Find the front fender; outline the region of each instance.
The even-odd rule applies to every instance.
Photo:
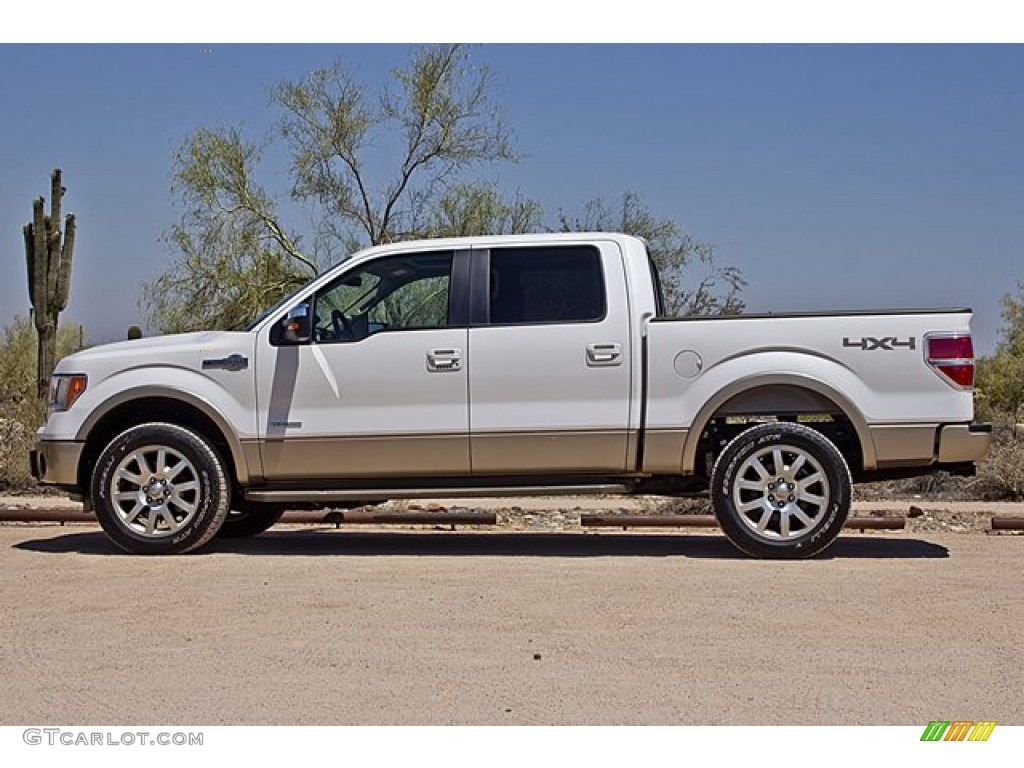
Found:
[[[209,376],[177,368],[147,367],[143,377],[143,369],[115,374],[86,391],[72,409],[65,413],[52,416],[46,430],[55,432],[62,429],[62,418],[76,421],[73,432],[75,441],[84,442],[103,418],[116,409],[136,401],[155,398],[180,402],[197,410],[209,419],[219,430],[230,450],[236,476],[243,484],[249,481],[250,469],[245,448],[246,444],[255,445],[256,432],[255,399],[253,395],[245,396],[247,390],[251,392],[251,377],[247,376],[248,386],[239,388],[237,381],[234,390],[242,389],[241,397],[219,385]],[[239,374],[224,371],[216,373],[222,376],[238,376]],[[160,383],[154,383],[153,378],[160,378]]]

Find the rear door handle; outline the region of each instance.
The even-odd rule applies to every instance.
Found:
[[[457,371],[461,369],[461,349],[455,348],[450,349],[433,349],[428,351],[426,355],[427,365],[428,371],[435,372],[442,372]]]
[[[619,366],[622,362],[622,348],[620,343],[592,343],[587,345],[586,349],[587,365],[590,367]]]

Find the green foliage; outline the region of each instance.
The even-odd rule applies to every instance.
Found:
[[[0,487],[20,487],[31,483],[28,456],[37,428],[42,425],[45,415],[45,403],[36,396],[37,342],[32,323],[26,317],[17,317],[4,327],[0,336]],[[72,323],[61,325],[56,338],[56,354],[58,359],[84,347],[84,334],[81,326]]]
[[[637,192],[627,191],[612,204],[600,197],[587,202],[582,216],[573,218],[562,212],[560,216],[560,231],[610,231],[621,232],[643,238],[647,243],[649,252],[659,271],[666,302],[666,313],[671,316],[739,314],[745,306],[739,295],[746,283],[737,268],[716,264],[712,246],[695,240],[683,231],[676,221],[655,217]]]
[[[317,203],[332,220],[347,226],[350,234],[371,245],[418,236],[414,223],[424,210],[431,210],[459,174],[475,165],[514,159],[509,134],[488,99],[491,78],[487,69],[472,67],[464,45],[416,47],[406,68],[391,71],[393,84],[372,96],[340,62],[328,69],[319,69],[299,83],[282,83],[273,92],[273,99],[284,111],[279,127],[291,150],[295,200]],[[397,146],[394,166],[381,171],[370,162],[371,148]]]
[[[1008,293],[1002,297],[1003,308],[1002,315],[1004,323],[1001,332],[1001,338],[993,357],[978,359],[976,374],[975,401],[979,418],[1000,423],[1016,423],[1022,421],[1022,407],[1024,403],[1024,283],[1018,283],[1016,297]]]
[[[471,236],[493,234],[521,234],[540,230],[542,211],[540,204],[517,193],[509,199],[504,198],[495,185],[487,183],[457,184],[446,190],[434,207],[425,213],[425,220],[412,227],[418,236],[430,238]]]
[[[174,237],[183,254],[176,266],[146,286],[146,302],[151,318],[162,333],[177,333],[199,330],[240,328],[280,298],[308,281],[310,274],[304,274],[281,250],[262,247],[251,231],[237,232],[234,238],[219,230],[210,229],[208,238],[197,238],[182,230],[175,231]]]
[[[298,239],[279,226],[275,205],[270,195],[254,181],[254,170],[260,159],[260,149],[243,137],[239,129],[229,128],[218,131],[201,128],[191,135],[174,156],[174,188],[179,192],[185,211],[180,221],[171,227],[166,239],[180,255],[167,271],[144,286],[142,302],[158,331],[171,333],[205,329],[224,329],[240,326],[317,273],[317,265],[299,250]]]
[[[975,384],[975,404],[977,418],[996,423],[992,448],[987,459],[979,464],[978,481],[989,498],[1024,499],[1024,441],[1016,425],[1024,420],[1022,409],[1024,405],[1024,283],[1018,283],[1016,296],[1007,293],[1003,298],[1001,338],[994,355],[977,361]]]

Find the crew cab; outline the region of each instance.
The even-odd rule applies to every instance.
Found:
[[[271,308],[242,331],[190,333],[97,346],[61,360],[51,381],[50,412],[31,458],[37,477],[83,498],[113,542],[133,553],[178,553],[198,549],[217,535],[252,535],[273,526],[285,508],[342,506],[397,498],[573,493],[709,493],[719,522],[735,546],[756,557],[795,558],[818,554],[838,535],[851,505],[851,482],[945,470],[968,474],[989,448],[990,426],[973,423],[971,313],[966,309],[666,318],[658,276],[643,241],[620,233],[577,233],[481,237],[394,243],[358,252]]]

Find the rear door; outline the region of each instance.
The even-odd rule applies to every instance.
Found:
[[[623,262],[617,244],[607,243],[506,247],[473,252],[473,292],[469,335],[471,460],[473,474],[539,474],[577,472],[621,472],[626,468],[631,382],[629,311]]]

